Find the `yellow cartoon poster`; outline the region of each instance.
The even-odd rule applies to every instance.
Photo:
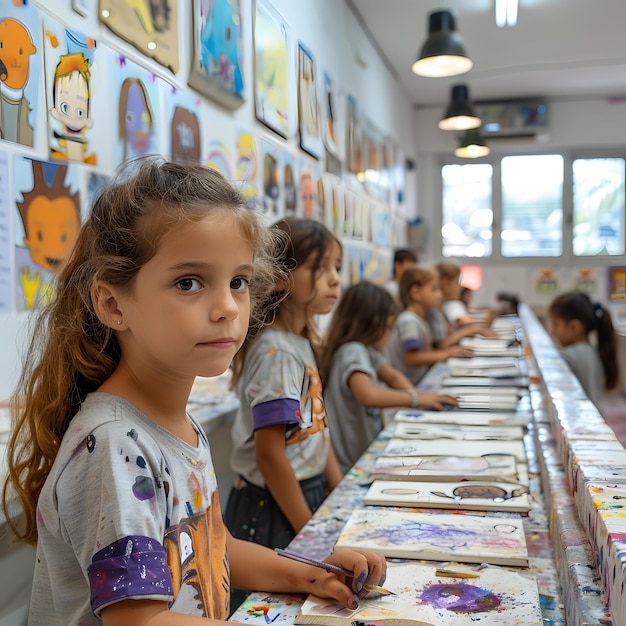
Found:
[[[17,214],[14,219],[15,235],[16,309],[28,310],[47,302],[53,297],[52,280],[68,257],[80,227],[81,219],[78,169],[73,165],[38,161],[15,155],[13,162],[13,187],[15,191],[15,207]]]
[[[287,34],[286,27],[282,19],[270,5],[261,0],[257,0],[254,25],[255,75],[255,106],[256,116],[260,121],[283,137],[287,138],[289,130],[289,95]]]
[[[50,160],[81,162],[95,165],[99,160],[95,149],[96,107],[96,93],[102,79],[99,73],[101,69],[97,61],[96,41],[80,32],[70,29],[49,17],[44,22],[44,36],[46,79],[46,92],[48,113]],[[107,142],[99,142],[100,147]],[[109,109],[111,102],[106,102]]]
[[[0,139],[33,147],[37,113],[36,109],[40,100],[39,91],[42,51],[38,9],[29,4],[3,2],[0,8]]]

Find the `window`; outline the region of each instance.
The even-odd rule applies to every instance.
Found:
[[[492,198],[492,166],[488,164],[470,164],[466,165],[447,165],[442,168],[443,190],[443,224],[442,231],[444,256],[456,256],[479,257],[490,256],[492,252],[492,225],[493,221]]]
[[[625,231],[626,227],[626,158],[622,155],[597,156],[557,154],[519,155],[482,159],[480,163],[442,163],[442,253],[444,257],[475,257],[516,258],[524,257],[549,258],[559,257],[624,256],[626,251]]]

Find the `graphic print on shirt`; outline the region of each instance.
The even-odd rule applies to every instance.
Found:
[[[295,444],[328,428],[328,423],[324,405],[321,380],[317,369],[307,364],[306,369],[307,376],[304,382],[302,395],[301,412],[298,416],[300,424],[300,428],[294,430],[287,436],[286,445]]]

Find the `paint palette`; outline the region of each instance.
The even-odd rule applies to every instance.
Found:
[[[406,563],[388,563],[385,585],[398,595],[373,600],[363,599],[355,611],[329,600],[310,595],[304,603],[295,620],[295,624],[318,624],[332,626],[347,626],[359,622],[370,624],[379,623],[388,626],[459,626],[479,624],[483,626],[538,626],[543,623],[536,581],[531,577],[496,567],[470,568],[457,565],[449,570],[422,564]]]

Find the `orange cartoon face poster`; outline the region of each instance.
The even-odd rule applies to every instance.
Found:
[[[41,31],[39,23],[39,14],[36,8],[30,4],[3,2],[0,8],[0,136],[3,140],[33,147],[36,126],[37,108],[39,101],[39,88],[42,56]]]
[[[95,40],[77,31],[69,29],[51,18],[45,18],[44,23],[44,39],[46,78],[46,91],[49,127],[50,160],[82,162],[94,165],[104,160],[98,157],[96,149],[95,133],[98,128],[97,119],[107,115],[101,108],[111,108],[110,98],[96,97],[104,92],[100,87],[102,80],[100,63],[98,63],[98,49]],[[107,143],[100,141],[100,150]],[[100,128],[97,132],[108,132]]]
[[[16,309],[29,310],[49,301],[54,295],[51,287],[54,275],[59,271],[69,254],[79,230],[81,220],[78,170],[73,165],[33,160],[15,154],[13,162],[13,185],[15,192],[15,235]]]

